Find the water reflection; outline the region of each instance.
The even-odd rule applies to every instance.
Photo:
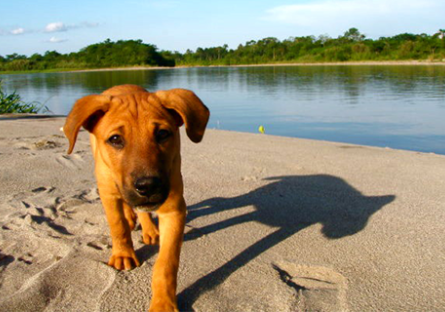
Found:
[[[329,66],[295,67],[279,66],[275,67],[203,68],[189,68],[162,70],[87,72],[15,75],[1,75],[7,91],[17,90],[28,101],[37,100],[44,103],[56,114],[67,114],[76,99],[88,94],[101,92],[114,85],[128,83],[141,85],[150,90],[166,89],[180,87],[194,90],[211,109],[212,115],[209,126],[213,128],[255,132],[260,124],[266,126],[266,132],[270,134],[283,135],[416,150],[445,154],[445,126],[442,121],[445,107],[445,67],[439,66]]]

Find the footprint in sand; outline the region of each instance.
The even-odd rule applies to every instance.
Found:
[[[102,237],[102,238],[92,241],[91,241],[86,244],[87,246],[97,250],[111,249],[111,245],[109,243],[107,238],[106,237]]]
[[[59,217],[65,217],[69,219],[69,215],[64,210],[60,208],[78,205],[84,203],[84,200],[77,204],[62,202],[63,199],[54,195],[56,188],[54,187],[41,186],[33,189],[27,192],[23,192],[13,195],[11,200],[9,201],[9,205],[18,209],[9,215],[4,225],[9,229],[15,230],[24,227],[38,228],[48,235],[72,235],[66,227],[59,223],[60,220]]]
[[[17,138],[10,140],[10,143],[18,149],[23,150],[42,150],[53,149],[57,148],[62,147],[62,143],[61,143],[57,141],[58,138],[51,137],[49,138],[41,139],[36,141],[35,138]]]
[[[32,216],[36,216],[45,217],[50,219],[54,219],[58,217],[57,212],[55,208],[51,205],[47,207],[40,207],[33,204],[25,201],[21,201],[21,205],[25,208],[27,209],[26,213]]]
[[[57,188],[53,187],[47,187],[44,186],[36,188],[30,191],[33,193],[43,193],[41,192],[50,193],[52,192]]]
[[[32,215],[43,216],[50,218],[57,218],[57,212],[55,208],[61,198],[49,195],[57,189],[54,187],[49,187],[41,186],[43,187],[38,187],[31,190],[30,193],[21,193],[16,195],[15,198],[19,203],[20,208],[25,208],[27,213]],[[14,205],[13,201],[11,204]]]
[[[62,146],[59,142],[52,140],[43,139],[32,144],[31,147],[33,149],[41,150],[52,149],[57,148]]]
[[[70,212],[71,209],[81,205],[85,204],[86,201],[76,197],[75,198],[71,198],[63,201],[58,205],[56,209],[59,211],[66,211]]]
[[[345,277],[332,269],[324,267],[298,265],[286,262],[273,263],[273,267],[277,272],[281,280],[290,287],[294,288],[297,293],[296,311],[348,311],[346,295],[347,287],[347,281]]]
[[[74,196],[74,197],[84,201],[89,202],[91,203],[99,200],[100,199],[98,191],[96,187],[95,187],[88,189],[84,190],[79,194]]]
[[[61,155],[56,158],[56,161],[63,166],[67,167],[71,169],[81,169],[84,165],[83,163],[84,161],[82,156],[78,154],[73,154],[71,155]]]
[[[66,219],[72,220],[79,211],[78,207],[87,204],[93,204],[99,201],[99,195],[97,189],[95,187],[81,191],[70,198],[64,199],[59,199],[58,204],[55,208],[57,215]],[[91,225],[95,225],[95,223],[84,219],[84,222]],[[82,211],[80,211],[81,217],[82,219]]]
[[[34,256],[30,253],[26,253],[26,254],[22,256],[17,258],[17,260],[25,263],[26,264],[32,264],[33,262]]]

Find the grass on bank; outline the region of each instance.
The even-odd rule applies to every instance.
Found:
[[[2,86],[2,82],[0,79],[0,114],[26,113],[31,114],[35,114],[41,112],[47,112],[49,109],[42,104],[38,102],[24,102],[19,94],[15,92],[8,94],[3,90]]]
[[[55,73],[72,71],[76,71],[85,70],[85,68],[52,68],[50,69],[44,69],[24,70],[0,70],[0,75],[17,74],[24,74],[43,73]]]

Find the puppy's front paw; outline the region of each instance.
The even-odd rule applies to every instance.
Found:
[[[150,305],[149,312],[179,312],[176,303],[174,303],[169,300],[152,300],[151,304]]]
[[[144,229],[143,227],[142,234],[142,238],[144,243],[148,245],[158,245],[159,243],[159,231],[156,226],[154,226],[147,229]]]
[[[109,260],[108,265],[113,267],[118,270],[130,270],[138,266],[140,266],[140,263],[136,255],[133,250],[131,251],[125,251],[113,252],[113,253]]]

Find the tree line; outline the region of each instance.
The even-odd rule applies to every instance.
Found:
[[[229,49],[228,45],[206,48],[197,48],[196,51],[188,50],[184,53],[167,51],[159,51],[155,45],[143,43],[142,40],[121,40],[114,42],[108,39],[103,42],[90,45],[77,52],[62,54],[55,51],[48,51],[42,55],[37,53],[28,57],[23,55],[13,54],[4,57],[0,55],[0,71],[52,70],[136,66],[222,65],[260,64],[318,62],[373,61],[418,60],[441,61],[445,60],[445,30],[441,29],[433,35],[404,33],[389,37],[382,37],[378,39],[369,39],[356,28],[351,28],[336,39],[325,35],[316,36],[291,37],[281,41],[273,37],[265,38],[257,41],[253,40],[240,45],[235,49]]]

